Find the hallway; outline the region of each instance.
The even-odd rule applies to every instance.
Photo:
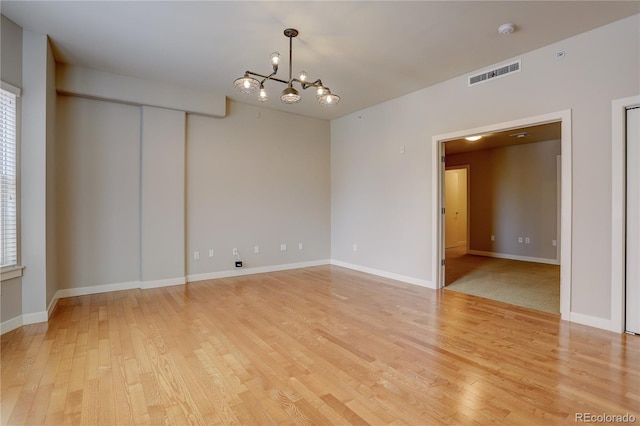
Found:
[[[560,313],[560,266],[495,258],[466,254],[463,246],[446,249],[445,289],[473,295],[556,314]]]

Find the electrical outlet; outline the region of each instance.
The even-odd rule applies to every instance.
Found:
[[[523,237],[518,237],[518,243],[523,243]]]
[[[199,260],[200,256],[200,255],[199,251],[194,251],[194,260]]]
[[[556,247],[557,245],[557,240],[552,240],[552,246]]]
[[[491,235],[490,239],[491,241],[495,241],[495,236],[493,235]]]
[[[287,249],[287,245],[283,243],[283,244],[280,245],[280,251],[286,251]]]
[[[530,244],[530,239],[529,237],[525,237],[525,244]]]

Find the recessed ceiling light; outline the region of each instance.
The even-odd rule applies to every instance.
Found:
[[[469,141],[476,141],[480,139],[481,139],[481,137],[483,136],[478,135],[474,136],[466,137],[465,139]]]
[[[498,31],[500,35],[507,35],[512,34],[515,30],[515,25],[511,23],[506,23],[499,26]]]
[[[513,134],[508,135],[511,137],[522,138],[527,137],[530,135],[525,131],[517,133]]]

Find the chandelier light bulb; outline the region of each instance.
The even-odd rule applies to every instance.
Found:
[[[332,106],[337,104],[340,100],[339,96],[331,93],[331,92],[328,88],[324,88],[325,92],[325,94],[321,96],[318,97],[318,102],[324,107],[332,107]]]
[[[299,80],[306,83],[308,76],[306,72],[306,71],[301,71],[299,75]]]
[[[327,94],[328,92],[328,90],[323,86],[318,86],[317,91],[317,96],[323,96]]]
[[[266,91],[263,85],[261,85],[260,89],[259,98],[258,96],[259,101],[263,102],[267,100],[268,98],[267,92]]]
[[[246,93],[252,93],[256,91],[260,85],[259,81],[247,75],[243,77],[239,78],[234,81],[234,85],[239,92]]]
[[[283,90],[281,97],[281,101],[284,103],[291,104],[299,102],[301,97],[300,97],[299,93],[296,89],[291,86],[289,86]]]
[[[270,56],[272,64],[273,65],[278,65],[280,61],[280,56],[279,52],[272,52]]]

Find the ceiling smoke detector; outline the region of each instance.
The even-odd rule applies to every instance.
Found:
[[[498,29],[498,33],[501,35],[507,35],[512,34],[515,30],[515,25],[511,23],[507,23],[500,25]]]

